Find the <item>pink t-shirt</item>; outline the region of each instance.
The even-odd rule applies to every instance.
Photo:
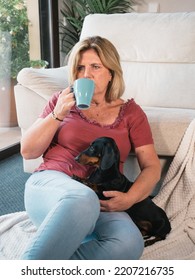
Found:
[[[120,169],[123,173],[123,164],[132,148],[134,148],[149,144],[153,144],[152,136],[149,124],[146,116],[142,109],[137,105],[132,98],[123,104],[117,117],[113,124],[109,125],[102,125],[94,121],[89,120],[83,115],[82,111],[75,106],[74,105],[59,127],[50,145],[43,155],[43,163],[35,170],[37,171],[49,169],[64,172],[70,176],[74,174],[81,177],[85,177],[89,175],[93,167],[83,166],[76,162],[74,159],[80,152],[88,147],[90,143],[96,139],[96,138],[105,136],[113,138],[116,142],[120,151]],[[55,93],[50,100],[39,117],[44,118],[53,111],[59,95],[59,93]]]

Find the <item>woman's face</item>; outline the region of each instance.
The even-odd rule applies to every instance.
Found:
[[[88,78],[94,81],[95,83],[95,95],[103,94],[105,95],[108,85],[108,84],[112,77],[110,71],[105,67],[103,65],[99,57],[96,52],[92,49],[91,49],[82,53],[81,58],[78,64],[77,69],[77,79],[80,78]]]

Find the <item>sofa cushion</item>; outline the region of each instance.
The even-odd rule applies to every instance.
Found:
[[[194,46],[195,40],[195,12],[189,13],[136,13],[114,14],[97,14],[89,15],[85,18],[81,34],[80,39],[90,36],[100,35],[109,39],[116,47],[120,54],[122,61],[147,62],[168,62],[173,63],[177,62],[190,63],[195,60],[195,50]]]
[[[125,88],[124,98],[127,100],[130,96],[134,98],[137,103],[143,106],[163,107],[170,108],[178,108],[195,109],[195,79],[191,79],[195,76],[195,64],[186,63],[133,63],[123,62],[122,65],[126,90]]]
[[[190,110],[174,108],[168,108],[146,107],[142,107],[148,118],[151,128],[154,140],[155,147],[158,155],[169,156],[174,156],[177,150],[185,132],[190,123],[195,117],[195,110]]]
[[[64,67],[45,69],[25,68],[20,71],[17,77],[17,79],[18,83],[27,88],[35,92],[42,97],[47,100],[48,100],[52,93],[63,89],[67,87],[68,85],[68,68],[69,67],[65,66]]]

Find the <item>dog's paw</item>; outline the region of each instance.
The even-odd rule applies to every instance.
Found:
[[[145,247],[150,246],[159,241],[163,240],[164,239],[158,236],[154,236],[156,237],[152,237],[149,239],[145,240],[144,245]]]

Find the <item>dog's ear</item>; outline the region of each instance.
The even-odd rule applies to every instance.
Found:
[[[110,143],[106,143],[106,145],[105,145],[102,153],[102,157],[100,165],[100,168],[103,170],[109,169],[115,162],[116,164],[118,160],[116,151],[115,151]]]

